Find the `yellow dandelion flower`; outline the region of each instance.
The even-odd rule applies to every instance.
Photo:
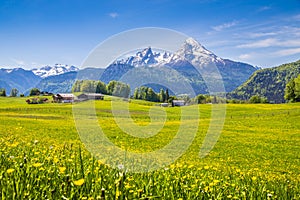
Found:
[[[74,181],[74,185],[79,186],[83,185],[85,181],[83,180],[85,179],[81,179]]]
[[[41,167],[42,165],[42,163],[35,163],[31,166],[37,167]]]
[[[194,167],[194,165],[189,165],[188,167],[189,169]]]
[[[230,198],[228,199],[232,198],[232,195],[228,195],[227,198]]]
[[[13,142],[15,143],[11,144],[11,147],[17,147],[19,144],[19,142]]]
[[[58,163],[59,161],[59,159],[55,157],[54,157],[53,161],[54,163]]]
[[[257,177],[253,176],[252,179],[254,181],[258,180],[257,179]]]
[[[66,168],[67,167],[59,167],[59,172],[63,174],[65,172]]]
[[[14,172],[16,170],[11,168],[9,169],[7,169],[7,173],[9,174]]]
[[[209,169],[209,166],[204,166],[204,169],[207,169],[205,170]]]
[[[126,184],[125,187],[127,189],[131,188],[132,187],[128,184]]]

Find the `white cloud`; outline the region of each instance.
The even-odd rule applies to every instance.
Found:
[[[259,9],[256,11],[261,12],[268,10],[272,9],[271,8],[271,6],[265,6],[258,8]]]
[[[18,65],[22,65],[21,66],[25,65],[25,61],[12,58],[11,59],[12,61]]]
[[[278,34],[279,33],[273,32],[263,32],[259,33],[251,33],[248,35],[252,38],[264,37],[269,36],[274,36]]]
[[[120,15],[118,13],[114,12],[110,13],[109,12],[109,16],[112,18],[116,18]]]
[[[300,14],[296,15],[292,18],[295,19],[293,20],[300,21]]]
[[[288,49],[280,50],[274,53],[273,55],[276,56],[287,56],[296,54],[300,54],[300,48],[292,48]]]
[[[221,31],[225,29],[227,29],[231,27],[235,26],[239,23],[236,21],[232,21],[234,22],[230,22],[222,24],[217,26],[213,26],[212,29],[216,31]]]
[[[251,54],[243,54],[238,57],[238,58],[243,60],[247,60],[253,57]]]
[[[299,38],[298,40],[280,40],[273,38],[267,38],[269,39],[260,40],[250,43],[238,45],[237,47],[240,48],[258,48],[275,47],[300,47],[300,42]]]
[[[241,48],[261,48],[273,46],[275,42],[276,44],[277,40],[277,39],[272,38],[268,38],[268,39],[261,40],[250,43],[239,45],[236,47]]]

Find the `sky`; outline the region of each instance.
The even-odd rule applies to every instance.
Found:
[[[183,1],[165,0],[138,1],[133,0],[0,0],[0,68],[6,68],[21,67],[30,69],[47,65],[62,64],[74,65],[80,67],[86,58],[97,45],[116,34],[133,29],[147,27],[155,27],[171,29],[182,33],[194,38],[205,47],[220,57],[247,63],[264,68],[276,66],[281,64],[295,61],[300,59],[300,0],[236,0],[232,1],[216,0],[187,0]]]

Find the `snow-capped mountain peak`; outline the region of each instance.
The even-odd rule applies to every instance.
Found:
[[[194,64],[201,64],[213,62],[214,63],[224,63],[223,59],[215,55],[215,54],[208,50],[203,46],[195,40],[192,38],[188,38],[184,43],[181,48],[175,53],[181,57],[183,57],[187,60]]]
[[[127,58],[119,60],[117,60],[113,63],[118,64],[125,64],[130,65],[136,67],[144,66],[148,66],[152,67],[167,61],[172,55],[171,53],[165,52],[153,52],[152,48],[150,47],[144,49],[143,50],[138,52],[133,56],[131,56]]]
[[[152,67],[156,66],[171,65],[178,62],[182,62],[184,60],[188,61],[193,64],[200,64],[211,63],[211,62],[215,63],[224,64],[224,60],[208,50],[194,39],[192,38],[187,38],[180,49],[176,53],[172,53],[161,51],[154,51],[149,47],[137,52],[135,55],[115,61],[114,64],[125,64],[130,65],[135,67],[146,66]]]
[[[53,66],[49,66],[49,65],[42,67],[38,69],[33,69],[32,71],[34,74],[43,78],[56,75],[62,74],[73,71],[77,71],[80,69],[74,66],[65,65],[61,64],[56,64]]]

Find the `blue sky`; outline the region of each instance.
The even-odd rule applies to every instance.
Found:
[[[113,35],[130,29],[146,27],[157,27],[173,29],[193,37],[208,49],[221,57],[244,62],[262,67],[272,67],[283,63],[295,61],[300,59],[300,0],[237,0],[233,1],[215,0],[187,0],[183,1],[161,0],[144,1],[130,0],[59,0],[1,0],[0,7],[0,67],[23,67],[28,69],[45,65],[52,65],[56,63],[80,66],[89,53],[101,42]]]

